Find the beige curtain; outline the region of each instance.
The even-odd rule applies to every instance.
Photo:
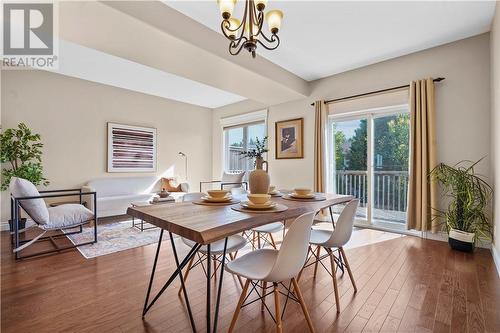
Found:
[[[431,207],[437,207],[437,185],[429,180],[428,174],[436,165],[435,109],[434,88],[433,78],[410,82],[409,97],[409,104],[411,115],[410,131],[411,135],[410,140],[410,168],[408,210],[408,229],[436,232],[438,228],[436,223],[432,222],[431,215],[432,211]]]
[[[314,152],[314,191],[319,192],[326,192],[326,177],[325,173],[326,153],[325,145],[326,139],[326,124],[327,120],[328,108],[327,104],[323,101],[317,101],[314,103],[315,107],[315,129]]]

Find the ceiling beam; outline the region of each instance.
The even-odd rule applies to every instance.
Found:
[[[230,57],[227,53],[227,43],[223,46],[223,37],[211,30],[158,1],[118,2],[61,2],[59,8],[60,15],[59,22],[60,37],[69,41],[199,82],[269,105],[278,104],[309,95],[309,87],[306,81],[262,58],[255,59],[240,57]]]

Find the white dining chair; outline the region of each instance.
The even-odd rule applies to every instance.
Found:
[[[340,312],[340,308],[338,288],[336,275],[337,271],[337,266],[341,264],[347,269],[355,294],[357,289],[350,266],[343,247],[351,238],[356,211],[360,201],[356,199],[349,202],[343,209],[338,219],[334,230],[314,229],[311,232],[309,251],[310,255],[305,264],[304,268],[314,264],[314,277],[316,276],[317,268],[319,262],[326,270],[326,268],[321,262],[324,258],[329,258],[331,269],[329,273],[332,277],[334,289],[337,312]],[[321,249],[326,251],[325,255],[321,257]]]
[[[251,237],[252,245],[253,249],[259,249],[263,247],[267,244],[270,244],[274,249],[278,249],[272,233],[283,232],[283,238],[284,236],[284,224],[281,222],[276,222],[268,224],[255,228],[251,229],[251,236],[249,234],[249,238]]]
[[[316,212],[312,212],[299,216],[290,227],[282,244],[280,250],[270,249],[259,249],[248,253],[228,263],[225,268],[228,272],[247,279],[245,283],[236,308],[228,331],[233,333],[241,308],[259,299],[276,322],[276,329],[278,333],[282,332],[282,317],[278,285],[283,286],[287,292],[287,300],[291,299],[298,302],[301,306],[303,312],[311,332],[314,332],[314,328],[298,284],[295,278],[303,266],[306,260],[308,252],[308,245],[310,237],[313,220]],[[265,303],[266,295],[274,293],[275,313],[274,317]],[[245,302],[253,291],[257,292],[258,299],[249,301]],[[272,283],[273,289],[270,293],[267,292],[267,283]],[[282,284],[286,280],[291,280],[292,288]],[[252,284],[252,288],[247,297],[247,292],[250,284]],[[262,292],[259,292],[260,287]]]
[[[197,254],[192,257],[187,266],[184,275],[184,283],[185,283],[191,270],[196,266],[201,265],[205,273],[206,271],[205,267],[203,267],[203,263],[210,265],[212,260],[214,268],[212,275],[215,275],[219,267],[223,260],[229,261],[227,257],[223,258],[225,239],[223,239],[210,244],[210,252],[211,260],[207,260],[207,246],[205,245],[201,246]],[[236,257],[236,253],[241,249],[246,246],[246,240],[243,236],[237,235],[233,235],[228,237],[226,253],[229,255],[229,259],[232,260]],[[183,202],[189,202],[201,199],[206,194],[195,192],[184,195]],[[196,243],[188,239],[181,237],[183,243],[191,248],[195,246]],[[179,290],[178,295],[181,295],[182,291],[182,285]],[[243,286],[241,279],[239,279],[240,285]]]
[[[240,188],[231,188],[231,194],[234,196],[243,196],[248,194],[248,191],[242,187],[238,187]]]

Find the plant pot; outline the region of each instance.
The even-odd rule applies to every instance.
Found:
[[[267,194],[269,189],[270,183],[270,178],[267,172],[267,161],[265,161],[261,158],[256,158],[256,169],[249,174],[249,186],[251,194]],[[264,164],[266,165],[266,170],[262,169]]]
[[[455,250],[466,252],[471,252],[475,249],[474,236],[476,234],[454,229],[450,229],[449,234],[448,242],[451,248]]]
[[[28,218],[21,218],[19,221],[18,231],[19,230],[24,229],[26,225],[27,219]],[[12,222],[12,220],[8,220],[9,224],[10,231],[13,232],[14,230],[14,226]]]

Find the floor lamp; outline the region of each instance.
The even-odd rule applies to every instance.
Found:
[[[187,182],[188,176],[188,161],[187,156],[186,154],[182,152],[178,152],[178,155],[184,158],[185,160],[185,179]]]

